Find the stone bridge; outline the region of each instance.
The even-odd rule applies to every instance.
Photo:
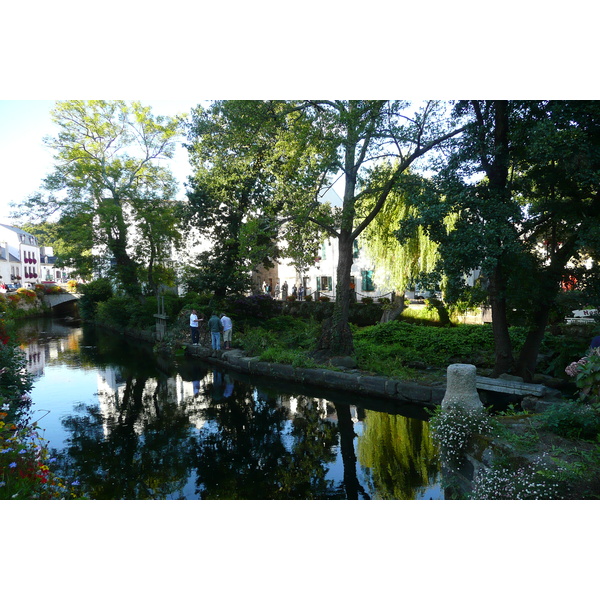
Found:
[[[43,299],[44,304],[52,308],[61,304],[75,301],[81,298],[82,294],[72,293],[65,292],[65,293],[49,295],[45,295]]]

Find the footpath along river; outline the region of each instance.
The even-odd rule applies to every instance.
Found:
[[[33,417],[39,424],[62,472],[77,482],[95,499],[443,499],[438,451],[431,438],[424,410],[417,408],[398,407],[348,394],[325,391],[318,398],[297,386],[222,370],[188,356],[170,360],[155,355],[150,345],[129,340],[118,335],[60,319],[37,319],[21,322],[18,333],[35,383],[31,394]]]

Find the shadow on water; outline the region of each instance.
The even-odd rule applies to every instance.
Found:
[[[187,357],[171,360],[155,356],[149,344],[137,343],[117,335],[87,327],[79,328],[57,321],[22,327],[31,345],[37,345],[48,358],[39,377],[33,400],[51,406],[52,399],[44,395],[44,378],[65,368],[87,369],[97,374],[97,388],[91,400],[66,387],[61,393],[72,396],[72,407],[61,418],[65,441],[53,451],[64,474],[78,480],[94,499],[196,498],[201,499],[403,499],[442,497],[439,486],[439,460],[429,434],[424,412],[416,406],[395,406],[379,401],[228,372]]]

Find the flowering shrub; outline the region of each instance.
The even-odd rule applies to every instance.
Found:
[[[77,291],[78,283],[76,280],[69,280],[67,283],[67,290],[72,293]]]
[[[31,376],[25,372],[24,367],[26,363],[24,353],[12,344],[6,335],[7,340],[0,345],[0,362],[3,366],[0,370],[0,499],[45,499],[82,497],[77,490],[77,482],[67,483],[53,473],[50,466],[54,460],[49,455],[46,442],[39,436],[37,424],[29,425],[31,400],[27,392],[32,388]]]
[[[50,285],[45,288],[45,294],[48,295],[55,295],[63,293],[63,289],[59,286],[57,285]]]
[[[575,378],[575,382],[580,392],[580,399],[590,402],[596,403],[600,401],[600,348],[593,348],[588,354],[577,361],[572,363],[565,368],[565,372],[570,376]]]
[[[49,457],[47,446],[45,442],[39,435],[37,425],[18,428],[15,424],[4,421],[8,413],[4,411],[0,411],[0,499],[58,499],[77,498],[81,497],[77,481],[68,483],[53,473],[50,466],[56,460]],[[5,403],[2,407],[9,408]]]
[[[442,458],[453,464],[461,461],[475,434],[489,433],[493,427],[493,422],[488,413],[483,410],[470,409],[456,402],[445,409],[439,408],[429,421],[433,439],[439,443]]]
[[[480,470],[473,482],[471,498],[478,500],[523,500],[546,499],[560,499],[560,487],[555,477],[545,466],[542,458],[538,457],[531,462],[517,467],[506,465],[498,465],[486,470]]]
[[[24,299],[30,303],[37,299],[37,295],[34,290],[20,287],[22,288],[18,288],[16,294],[11,297],[16,298],[18,303],[19,299]]]

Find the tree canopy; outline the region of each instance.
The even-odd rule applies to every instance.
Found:
[[[458,103],[456,111],[469,117],[469,124],[460,140],[455,145],[445,165],[433,179],[437,192],[437,201],[433,192],[414,197],[421,216],[419,221],[440,246],[439,270],[449,278],[449,299],[457,299],[466,292],[465,276],[474,270],[481,271],[481,299],[491,304],[496,346],[496,373],[515,372],[527,379],[532,377],[539,348],[549,314],[565,281],[589,281],[597,277],[596,271],[585,269],[581,260],[596,255],[600,240],[599,234],[598,169],[600,165],[600,108],[596,102],[546,101],[471,101]],[[514,358],[508,330],[513,314],[524,315],[530,332],[518,358]],[[450,213],[457,215],[455,226],[450,230],[439,227],[440,217]]]
[[[133,247],[150,247],[157,251],[168,247],[167,240],[177,239],[170,210],[151,208],[156,202],[165,203],[174,198],[176,183],[169,169],[160,162],[173,156],[175,138],[178,134],[178,118],[153,117],[150,108],[135,102],[128,104],[122,101],[58,101],[51,113],[53,121],[60,127],[57,137],[45,139],[46,145],[52,150],[55,164],[53,172],[43,180],[41,192],[28,199],[21,208],[21,212],[36,220],[45,220],[57,214],[64,223],[76,224],[82,229],[79,233],[85,247],[106,248],[108,254],[96,253],[94,267],[97,272],[105,269],[114,274],[118,283],[127,294],[141,293],[140,270],[150,264],[148,255],[133,257]],[[148,211],[153,211],[152,228],[135,229],[139,223],[148,223]]]

